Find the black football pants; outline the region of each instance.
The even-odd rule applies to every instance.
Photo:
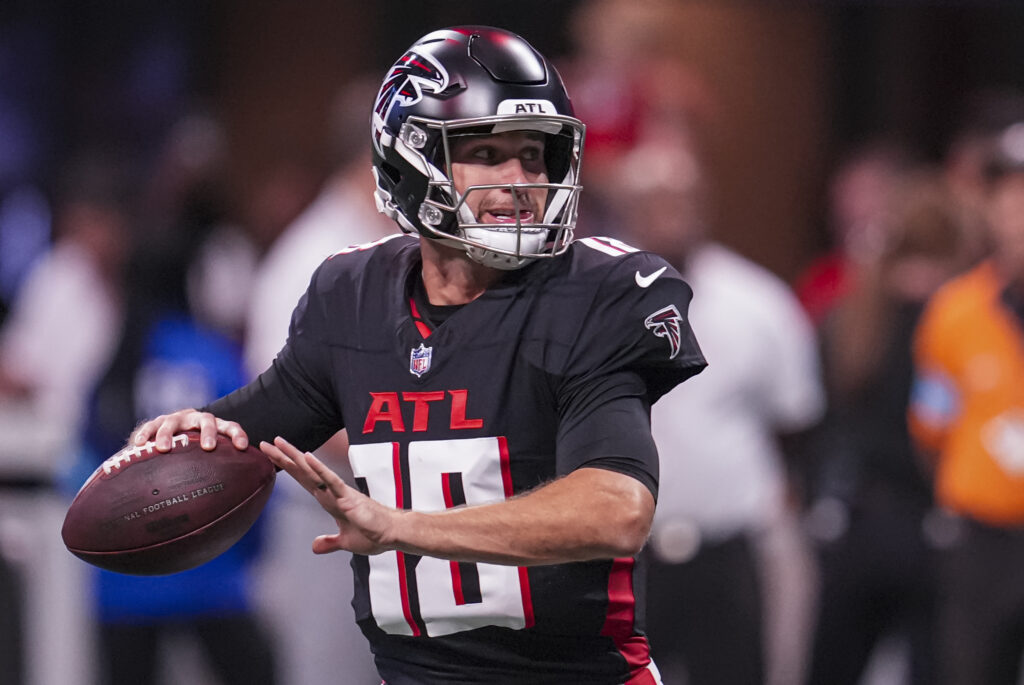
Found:
[[[1024,529],[1003,529],[965,520],[960,542],[947,552],[941,566],[939,616],[939,685],[1017,685],[1024,648]]]
[[[720,542],[705,543],[691,560],[678,564],[662,562],[648,547],[646,631],[650,640],[653,658],[666,685],[762,685],[764,678],[764,651],[762,639],[762,598],[756,552],[749,536],[739,535]]]

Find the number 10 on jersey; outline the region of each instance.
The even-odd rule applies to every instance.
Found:
[[[534,624],[527,571],[522,567],[456,562],[427,557],[409,559],[402,552],[389,552],[369,557],[369,593],[373,616],[381,629],[392,634],[434,637],[486,626],[500,626],[521,630]],[[504,437],[411,442],[408,447],[408,467],[403,470],[399,443],[352,444],[349,456],[354,475],[362,480],[369,495],[377,501],[402,508],[405,497],[403,482],[408,484],[410,506],[417,511],[437,511],[463,504],[474,505],[504,500],[512,495],[507,445]]]

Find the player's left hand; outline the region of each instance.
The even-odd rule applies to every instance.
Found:
[[[389,543],[396,518],[403,513],[399,510],[387,507],[373,500],[345,483],[338,475],[310,453],[300,451],[283,438],[276,437],[273,444],[262,442],[260,448],[270,461],[285,471],[314,496],[323,509],[335,519],[339,533],[332,535],[321,535],[313,541],[313,552],[320,555],[345,549],[360,554],[371,555],[394,549]]]

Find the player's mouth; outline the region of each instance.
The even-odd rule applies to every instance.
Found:
[[[510,207],[506,208],[497,207],[493,207],[482,212],[481,219],[483,223],[508,224],[526,224],[533,223],[535,219],[535,213],[528,209],[520,209],[517,214],[514,208]]]

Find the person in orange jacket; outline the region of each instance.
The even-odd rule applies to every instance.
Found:
[[[916,332],[914,353],[916,377],[908,418],[911,432],[933,467],[936,502],[953,515],[956,526],[940,570],[939,645],[941,682],[945,684],[1016,684],[1024,645],[1024,575],[1014,570],[1024,566],[1024,121],[1011,125],[994,139],[986,172],[988,183],[986,210],[994,251],[990,257],[941,288],[930,300]]]

